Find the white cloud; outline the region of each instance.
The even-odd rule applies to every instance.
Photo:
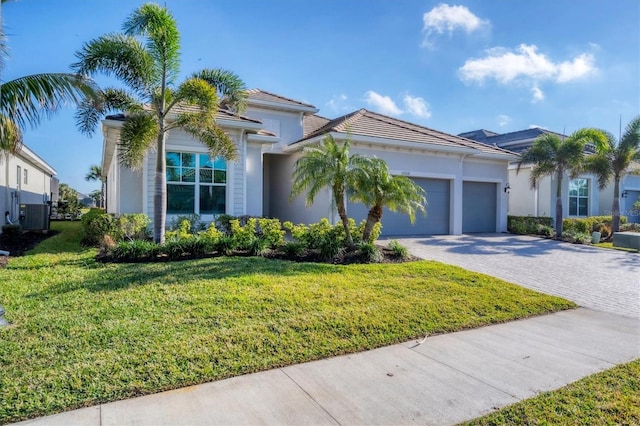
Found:
[[[334,112],[340,112],[350,109],[346,104],[348,97],[344,94],[340,94],[338,95],[333,95],[331,99],[325,104],[328,108]]]
[[[508,117],[510,116],[503,114],[501,114],[497,116],[498,124],[501,127],[503,127],[507,125],[511,122],[511,117]]]
[[[536,103],[541,101],[544,100],[545,96],[541,89],[536,85],[531,89],[533,95],[532,102],[532,103]]]
[[[365,99],[367,103],[377,109],[380,113],[388,115],[401,115],[403,112],[395,103],[390,97],[381,95],[373,91],[370,90],[365,93]]]
[[[405,107],[407,112],[417,117],[424,118],[431,118],[431,112],[428,104],[423,98],[419,97],[414,97],[406,94],[403,99]]]
[[[480,30],[490,25],[489,21],[481,19],[471,12],[467,7],[456,5],[452,6],[442,3],[423,15],[423,31],[427,33],[422,46],[430,46],[434,43],[429,39],[435,34],[442,34],[447,31],[450,34],[457,30],[463,30],[468,34],[472,32]]]
[[[493,79],[500,83],[505,84],[521,80],[536,82],[546,80],[551,80],[559,83],[563,83],[584,77],[596,72],[595,61],[593,55],[589,53],[584,53],[569,61],[555,63],[549,59],[543,53],[539,53],[537,46],[522,44],[514,51],[509,51],[502,48],[495,48],[486,51],[487,55],[483,58],[468,59],[459,70],[461,79],[466,82],[475,82],[482,83],[486,80]]]

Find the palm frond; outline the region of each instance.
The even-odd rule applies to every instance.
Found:
[[[120,135],[119,152],[119,160],[124,165],[135,170],[140,169],[145,154],[153,145],[158,136],[158,124],[154,115],[146,113],[139,113],[128,116],[122,127]],[[159,155],[164,155],[160,152]]]
[[[133,37],[120,34],[107,34],[84,44],[80,51],[74,53],[78,61],[71,66],[73,70],[79,74],[93,76],[99,73],[109,76],[113,76],[129,86],[141,97],[149,96],[158,80],[156,73],[153,58],[141,43]]]
[[[609,157],[605,155],[599,155],[595,154],[595,155],[588,156],[585,160],[585,170],[595,174],[598,180],[598,185],[600,189],[604,189],[608,185],[609,181],[614,174],[612,163]]]
[[[619,145],[622,148],[632,150],[630,151],[640,152],[640,116],[635,118],[626,126],[624,134],[621,137]]]
[[[9,117],[3,114],[0,117],[0,153],[8,152],[12,154],[19,152],[23,145],[23,139],[22,132],[18,125]]]
[[[203,122],[203,118],[202,114],[197,113],[179,114],[178,121],[181,127],[188,133],[205,144],[208,148],[210,158],[221,157],[228,161],[233,161],[237,160],[237,149],[233,141],[228,134],[213,121]]]
[[[5,83],[0,86],[0,113],[9,117],[22,129],[28,126],[35,126],[39,124],[43,117],[49,117],[54,114],[62,107],[72,104],[76,104],[93,97],[96,90],[96,86],[91,79],[76,74],[60,73],[53,74],[39,74],[22,77]]]
[[[97,92],[96,98],[89,98],[80,104],[75,114],[76,124],[82,133],[91,136],[96,130],[101,119],[110,113],[117,112],[132,113],[141,113],[144,107],[138,102],[136,98],[122,89],[109,88]]]
[[[248,94],[244,83],[237,75],[230,71],[221,69],[205,69],[193,74],[192,77],[200,79],[205,81],[215,88],[222,107],[238,113],[242,113],[246,110],[248,98]]]
[[[175,19],[167,8],[151,3],[146,3],[133,11],[124,23],[122,29],[127,36],[142,36],[147,38],[146,48],[153,60],[156,80],[166,76],[166,84],[170,85],[174,83],[179,74],[180,56],[180,36]]]

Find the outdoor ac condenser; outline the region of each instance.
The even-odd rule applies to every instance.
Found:
[[[19,210],[20,223],[24,231],[25,230],[49,230],[49,204],[19,204]]]

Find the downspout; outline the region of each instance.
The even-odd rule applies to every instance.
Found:
[[[240,136],[239,140],[242,145],[243,163],[244,163],[243,168],[243,201],[242,214],[245,215],[247,210],[247,157],[246,159],[247,153],[247,141],[243,140],[247,129],[242,129],[240,132]]]

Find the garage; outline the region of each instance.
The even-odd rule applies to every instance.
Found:
[[[382,219],[382,235],[387,236],[432,235],[445,235],[450,233],[450,181],[442,179],[412,178],[413,181],[425,190],[427,201],[427,216],[417,213],[415,221],[412,225],[407,214],[398,212],[394,213],[385,208]],[[348,216],[355,219],[357,223],[366,218],[367,210],[362,204],[348,203]]]
[[[465,181],[463,184],[463,196],[462,233],[492,233],[496,232],[497,207],[497,185],[494,183]]]

